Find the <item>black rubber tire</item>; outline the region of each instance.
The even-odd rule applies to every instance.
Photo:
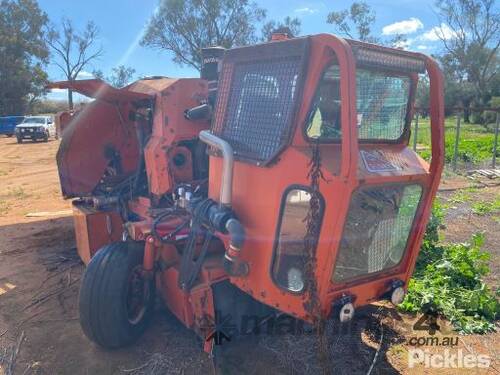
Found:
[[[130,276],[133,270],[142,265],[144,244],[132,242],[117,242],[105,246],[99,250],[89,263],[84,274],[79,293],[79,306],[80,324],[86,336],[95,343],[107,349],[115,349],[132,344],[143,334],[146,329],[154,308],[155,294],[154,280],[149,280],[149,298],[144,304],[145,309],[140,319],[135,322],[130,322],[127,307],[127,296]]]
[[[23,142],[23,139],[18,137],[17,138],[17,143],[19,143],[19,144]]]

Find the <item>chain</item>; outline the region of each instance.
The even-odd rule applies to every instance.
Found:
[[[316,142],[312,147],[312,152],[311,159],[308,166],[309,170],[308,175],[310,182],[310,192],[309,209],[305,220],[306,224],[306,234],[304,238],[305,255],[304,270],[309,296],[309,300],[305,306],[307,312],[315,319],[320,315],[320,308],[319,299],[317,293],[317,281],[315,276],[316,262],[316,247],[320,229],[321,221],[321,206],[319,188],[319,182],[323,177],[321,170],[321,160],[319,146]]]
[[[304,306],[306,310],[312,318],[314,327],[318,335],[319,359],[325,374],[330,373],[330,368],[328,352],[328,344],[325,335],[325,323],[322,315],[316,275],[317,261],[316,252],[317,244],[320,233],[322,217],[321,206],[321,197],[319,189],[320,180],[326,180],[321,170],[321,157],[319,140],[312,145],[311,154],[311,159],[308,166],[309,167],[308,178],[310,181],[310,193],[309,210],[305,220],[307,230],[304,238],[305,254],[304,271],[309,294],[309,298]]]

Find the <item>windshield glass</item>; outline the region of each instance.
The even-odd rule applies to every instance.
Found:
[[[381,72],[358,68],[356,72],[356,98],[358,137],[361,140],[389,140],[393,141],[399,139],[405,130],[408,101],[410,94],[410,78],[406,76],[396,76]],[[338,65],[332,65],[325,71],[318,87],[306,130],[308,137],[327,141],[332,140],[339,140],[341,136],[340,111],[341,106],[340,93],[340,74]]]
[[[46,120],[44,117],[27,117],[29,118],[24,118],[26,119],[22,122],[25,123],[30,123],[41,124],[45,124]]]

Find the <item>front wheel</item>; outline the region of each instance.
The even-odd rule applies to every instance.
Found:
[[[145,278],[142,268],[144,244],[132,242],[119,242],[107,245],[100,249],[91,260],[84,274],[79,293],[79,303],[80,323],[85,334],[88,338],[104,348],[111,349],[126,346],[136,341],[143,333],[152,314],[155,299],[154,280]]]
[[[17,137],[17,143],[19,143],[19,144],[23,142],[23,139],[21,137]]]

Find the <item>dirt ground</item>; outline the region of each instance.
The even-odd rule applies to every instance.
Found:
[[[86,339],[79,326],[77,308],[77,294],[83,266],[77,258],[69,203],[61,198],[55,161],[58,142],[16,144],[15,139],[0,137],[0,374],[193,374],[214,372],[213,363],[202,350],[201,340],[183,326],[158,302],[152,325],[138,343],[129,348],[113,351],[100,349]],[[221,346],[218,355],[219,373],[265,374],[322,373],[326,366],[335,374],[416,374],[500,373],[500,342],[498,333],[479,336],[462,336],[457,338],[457,345],[450,350],[467,354],[486,354],[492,361],[488,369],[429,369],[420,364],[413,368],[408,367],[408,351],[414,348],[411,342],[426,334],[412,329],[418,317],[400,314],[387,304],[376,304],[359,311],[355,322],[345,330],[338,332],[338,327],[326,327],[327,355],[325,361],[318,360],[318,337],[314,335],[262,335],[249,337]],[[500,264],[500,217],[490,214],[477,215],[473,212],[474,202],[494,200],[500,193],[500,188],[491,181],[489,188],[468,179],[452,177],[442,185],[441,197],[449,206],[444,233],[445,241],[465,241],[475,232],[484,230],[486,237],[485,249],[492,254],[492,272],[487,282],[493,287],[499,286]],[[439,339],[457,336],[441,321],[442,329],[436,335]],[[457,189],[464,189],[477,184],[479,189],[472,189],[467,197],[456,197]],[[426,344],[420,348],[440,354],[444,349]]]

